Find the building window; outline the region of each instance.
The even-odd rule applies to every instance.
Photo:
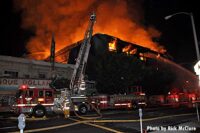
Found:
[[[29,97],[32,97],[33,95],[33,91],[31,89],[29,92]]]
[[[33,95],[33,91],[31,90],[28,91],[27,90],[25,96],[28,97],[32,97]]]
[[[46,91],[45,93],[45,97],[52,97],[52,91]]]
[[[39,74],[39,78],[41,79],[45,79],[45,77],[46,79],[45,74]]]
[[[4,71],[4,74],[9,75],[9,77],[16,78],[18,77],[18,72],[10,71]]]
[[[39,97],[43,97],[43,91],[39,91],[38,95]]]

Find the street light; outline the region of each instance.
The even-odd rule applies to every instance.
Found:
[[[196,50],[197,60],[198,62],[200,59],[199,50],[197,37],[196,32],[194,20],[193,15],[192,13],[183,12],[180,12],[176,13],[169,15],[165,17],[165,20],[167,20],[176,15],[182,14],[189,15],[191,19],[191,21],[193,32],[195,46]]]

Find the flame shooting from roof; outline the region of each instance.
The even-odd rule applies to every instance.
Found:
[[[116,46],[117,38],[115,38],[115,39],[108,43],[109,51],[116,51]]]
[[[122,52],[124,52],[128,54],[136,54],[137,53],[137,49],[132,47],[132,44],[130,44],[128,45],[122,49]]]
[[[26,46],[26,47],[32,58],[40,60],[45,58],[50,55],[51,36],[53,31],[55,33],[56,51],[57,51],[68,45],[72,44],[83,39],[86,28],[87,28],[89,17],[92,11],[95,11],[97,15],[97,22],[94,27],[94,33],[102,33],[111,35],[121,39],[125,41],[131,42],[161,53],[165,53],[165,49],[163,47],[152,41],[152,37],[158,37],[162,34],[153,27],[146,27],[140,24],[143,18],[141,5],[140,1],[136,0],[131,1],[121,0],[57,0],[53,0],[49,1],[45,0],[15,0],[15,8],[22,11],[22,28],[31,29],[36,34],[29,41]]]

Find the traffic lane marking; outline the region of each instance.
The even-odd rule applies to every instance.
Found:
[[[82,121],[85,123],[82,123],[88,125],[92,126],[106,130],[111,132],[118,133],[123,133],[123,132],[113,129],[103,126],[102,126],[95,124],[90,123],[89,124],[90,120]],[[68,118],[77,122],[81,121],[79,120],[70,118]]]
[[[1,127],[0,130],[6,129],[17,128],[17,126],[13,126],[9,127]]]
[[[43,117],[41,118],[27,117],[26,117],[26,120],[29,121],[42,120],[47,120],[52,118]],[[0,118],[0,120],[18,120],[18,117],[9,117],[7,118]]]
[[[137,119],[135,120],[89,120],[86,122],[100,123],[122,123],[125,122],[123,123],[134,122],[139,122],[140,120],[141,119]],[[183,114],[166,116],[159,117],[151,118],[142,119],[142,121],[150,121],[162,119],[174,117],[185,116],[191,115],[195,115],[195,113],[190,113],[186,114]]]
[[[75,122],[73,123],[67,124],[56,126],[43,128],[35,129],[24,130],[24,132],[28,133],[37,132],[43,131],[56,129],[61,128],[72,126],[84,123],[84,121],[77,121],[79,122]],[[19,133],[19,131],[15,131],[17,132],[10,132],[13,133]]]
[[[70,118],[68,119],[75,121],[76,121],[76,122],[68,124],[67,124],[56,126],[43,128],[35,129],[24,130],[24,132],[29,133],[35,132],[39,132],[43,131],[56,129],[61,128],[67,127],[80,124],[84,124],[92,126],[103,129],[109,131],[116,133],[124,133],[113,129],[98,125],[90,123],[89,122],[88,124],[89,120],[82,120],[84,121],[77,120]],[[10,132],[13,133],[18,133],[18,131],[14,132]]]
[[[100,128],[111,131],[117,133],[122,133],[122,132],[109,128],[102,126],[90,123],[92,122],[95,123],[110,123],[108,122],[113,123],[128,122],[139,122],[139,119],[135,120],[82,120],[84,121],[77,120],[70,118],[68,118],[74,121],[76,121],[76,122],[68,124],[61,125],[57,126],[50,127],[37,129],[33,129],[25,130],[25,132],[37,132],[41,131],[52,130],[54,129],[67,127],[80,124],[86,124]],[[166,116],[153,118],[143,119],[143,121],[149,121],[161,119],[166,118],[175,117],[182,116],[193,115],[196,113],[191,113],[187,114],[183,114],[177,115]],[[14,133],[18,133],[18,131],[16,132],[11,132]]]

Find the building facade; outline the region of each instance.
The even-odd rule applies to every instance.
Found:
[[[20,85],[25,84],[30,86],[41,87],[49,87],[49,83],[51,82],[52,75],[57,75],[62,78],[70,80],[73,71],[74,65],[68,64],[55,63],[55,67],[54,71],[51,71],[51,63],[49,62],[33,60],[23,58],[7,56],[0,56],[0,107],[5,105],[5,106],[9,104],[9,102],[13,100],[9,99],[12,98]]]

